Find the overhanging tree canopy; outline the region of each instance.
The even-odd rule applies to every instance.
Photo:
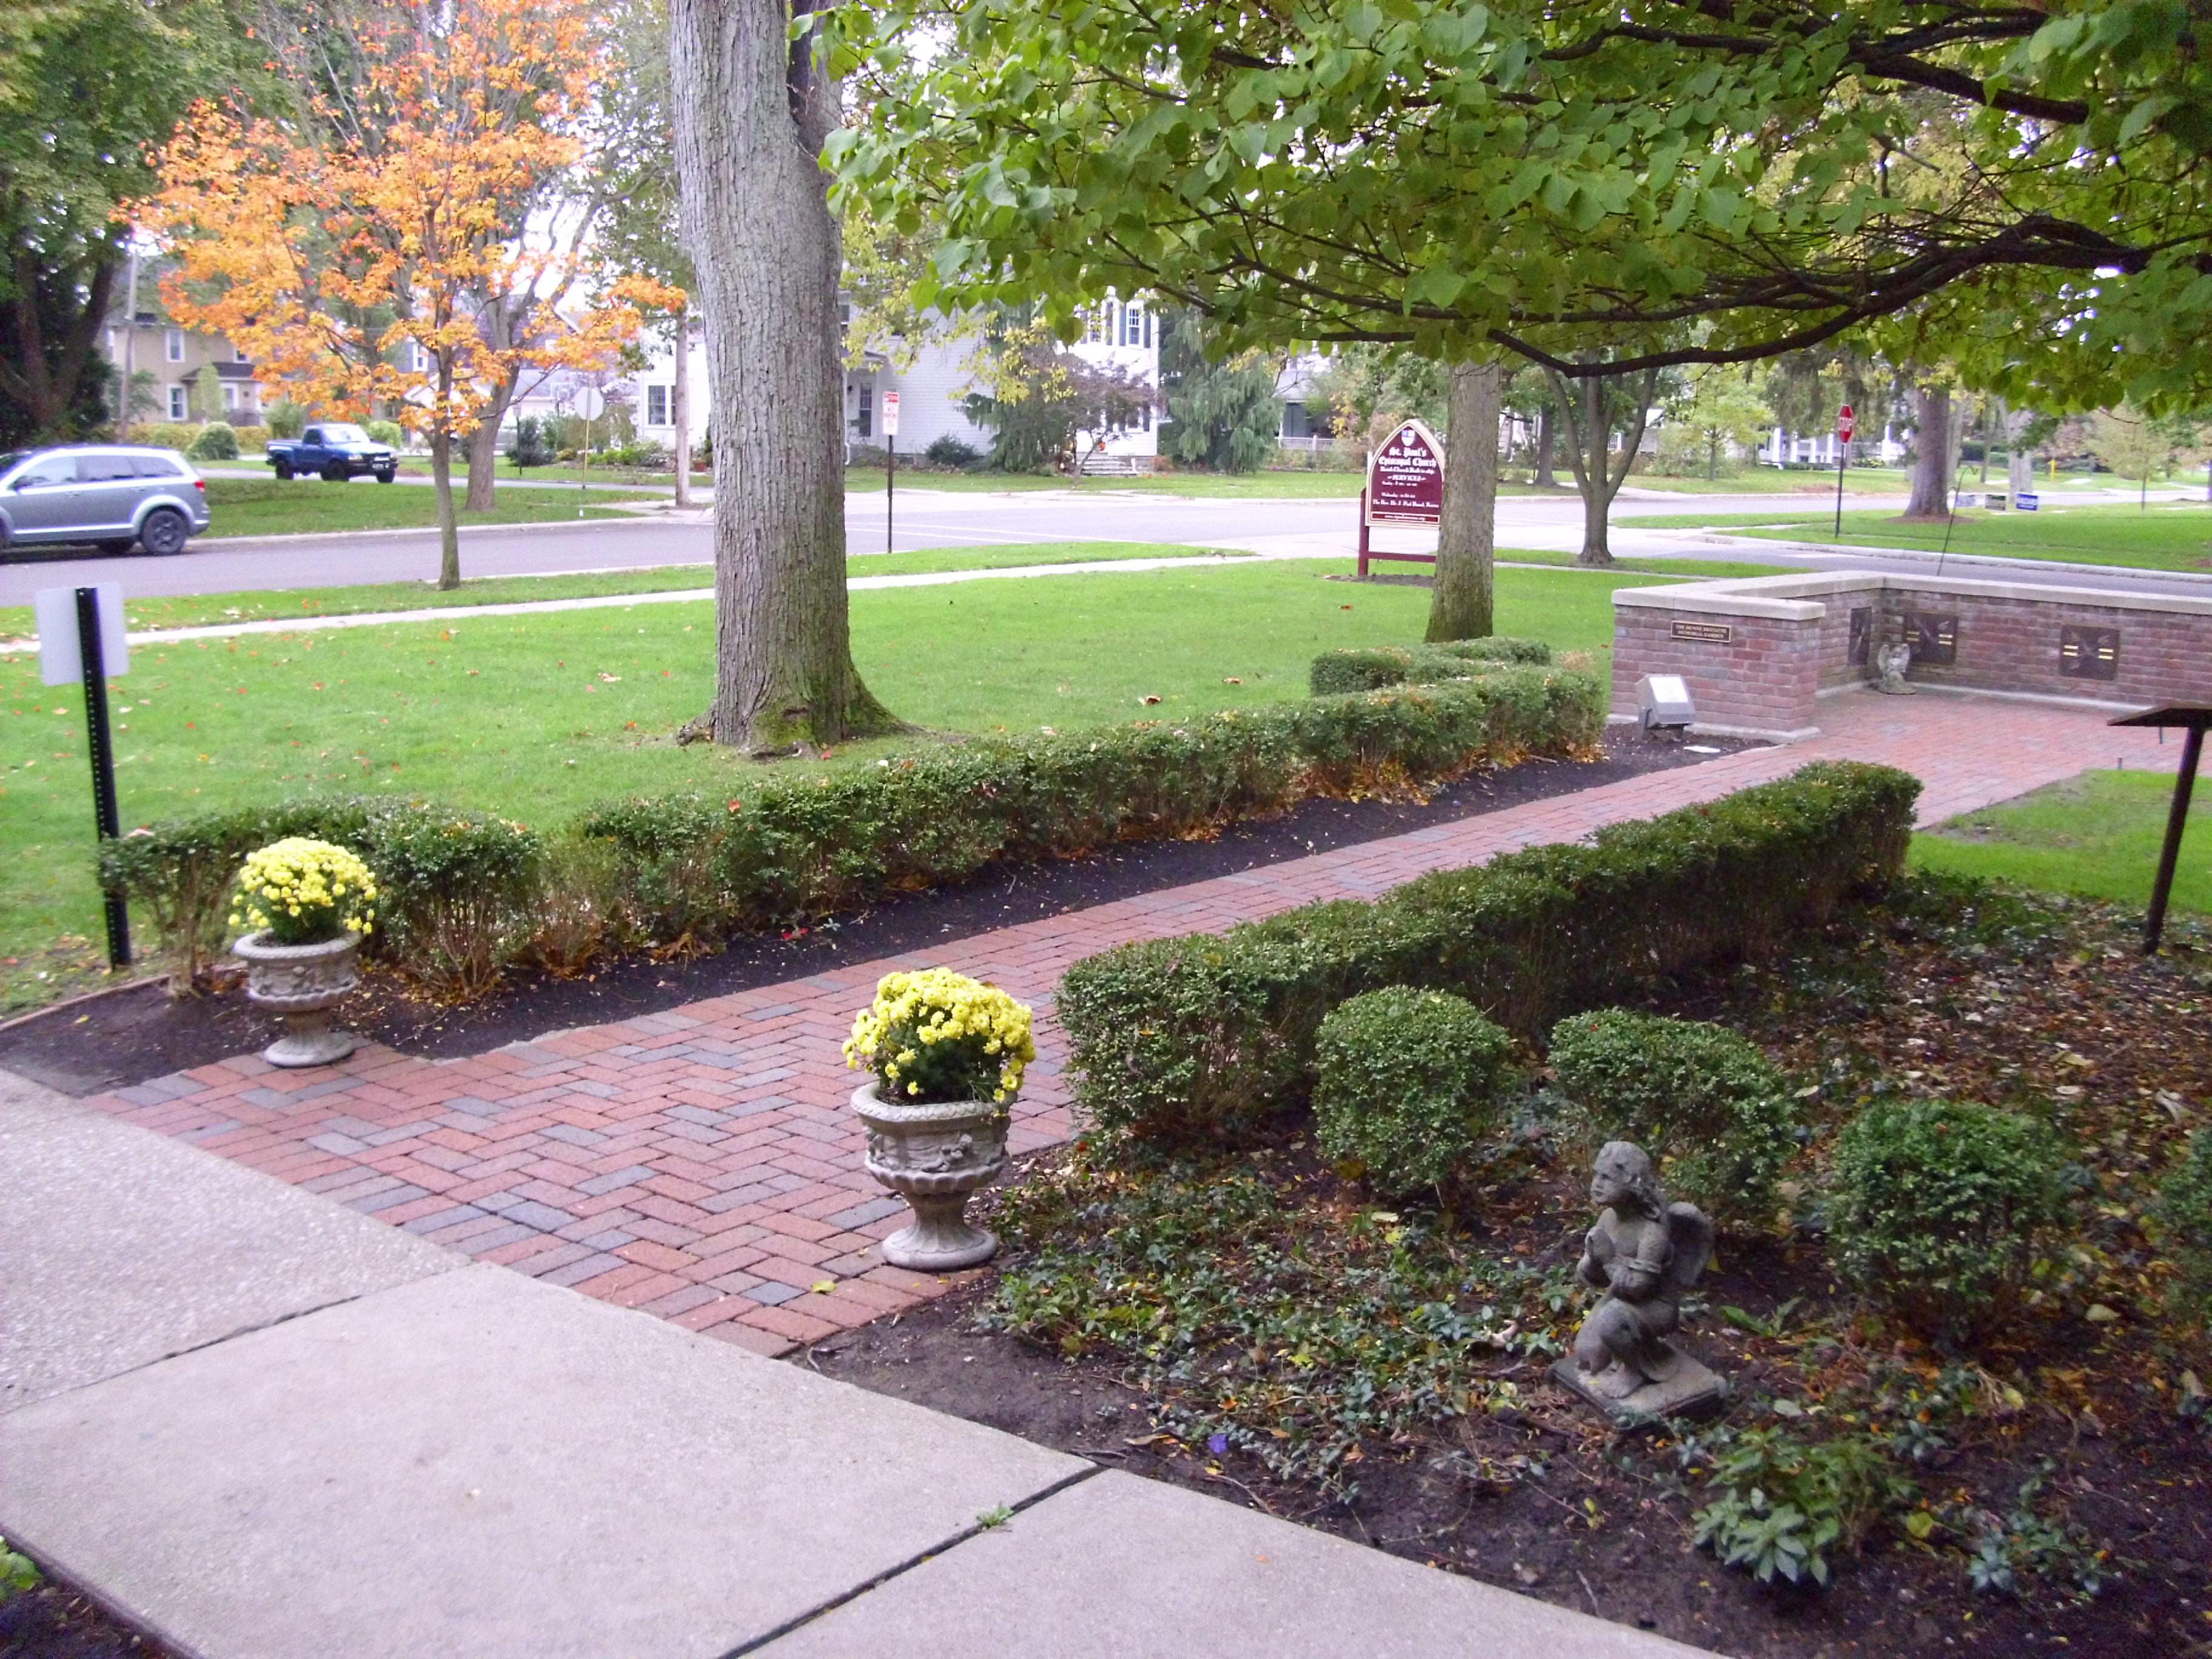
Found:
[[[832,136],[828,154],[848,187],[872,192],[884,211],[938,217],[945,230],[930,297],[960,304],[1148,287],[1212,318],[1228,342],[1398,340],[1447,360],[1501,346],[1570,378],[1770,356],[1906,313],[1921,343],[1937,337],[1974,358],[1979,377],[2075,400],[2201,401],[2212,379],[2212,69],[2195,44],[2186,0],[1976,7],[1918,0],[1540,5],[1530,0],[1349,0],[1333,5],[1005,0],[907,1],[837,14],[849,70],[882,76],[871,125]],[[935,26],[955,38],[917,74],[902,44]]]

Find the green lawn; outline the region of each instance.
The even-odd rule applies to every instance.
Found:
[[[363,477],[342,485],[315,479],[284,481],[216,478],[206,481],[213,524],[201,541],[234,537],[434,526],[437,521],[435,491],[412,486],[385,486]],[[580,503],[574,494],[533,490],[502,491],[492,512],[459,514],[462,524],[499,524],[575,519]],[[594,501],[628,501],[656,498],[613,489],[588,492]]]
[[[1603,568],[1606,574],[1664,574],[1686,578],[1759,576],[1802,573],[1799,568],[1684,557],[1617,557],[1612,566]],[[1522,550],[1499,548],[1495,555],[1499,562],[1581,569],[1574,552],[1558,550]],[[1384,566],[1386,574],[1392,567]]]
[[[340,587],[147,597],[127,600],[126,619],[131,631],[214,626],[244,621],[291,619],[698,589],[712,586],[712,566],[701,563],[562,575],[465,579],[459,590],[440,590],[433,583],[411,581]],[[1147,558],[1239,556],[1221,550],[1171,544],[1072,542],[917,550],[896,555],[855,555],[850,560],[850,574],[860,577]],[[0,641],[30,637],[33,625],[30,607],[0,607]]]
[[[1786,471],[1770,466],[1752,466],[1714,479],[1636,472],[1627,481],[1631,487],[1669,490],[1685,494],[1755,494],[1797,495],[1834,490],[1835,471],[1796,468]],[[1861,494],[1883,493],[1910,494],[1910,474],[1897,469],[1855,466],[1848,471],[1846,489]]]
[[[2104,506],[2048,508],[2036,513],[1961,511],[1951,529],[1949,551],[2177,570],[2212,570],[2212,508],[2202,503],[2183,502],[2139,507]],[[1834,515],[1669,515],[1622,520],[1625,527],[1741,529],[1745,535],[1760,538],[1939,550],[1945,547],[1943,524],[1905,524],[1887,512],[1845,512],[1842,536],[1833,533]]]
[[[2148,902],[2172,797],[2172,778],[2145,772],[2093,771],[2018,799],[1955,818],[1914,838],[1911,858],[1916,866],[1978,877],[2001,878],[2027,886],[2142,907]],[[2177,869],[2172,902],[2177,908],[2212,914],[2212,800],[2201,787],[2194,801]]]
[[[714,635],[712,605],[703,601],[198,641],[139,647],[112,693],[121,808],[126,827],[179,812],[319,790],[414,790],[550,826],[609,793],[741,786],[757,768],[703,745],[676,749],[670,734],[709,701]],[[927,727],[975,732],[1074,727],[1302,697],[1309,659],[1322,648],[1418,640],[1429,599],[1425,589],[1323,580],[1346,563],[1330,560],[983,582],[856,592],[851,607],[855,657],[872,690],[902,716]],[[97,927],[81,696],[40,684],[34,653],[0,654],[0,792],[11,855],[0,871],[0,1006],[29,1006],[82,982]],[[1508,569],[1498,574],[1498,628],[1605,659],[1613,586],[1649,577]],[[866,760],[897,745],[878,742],[840,757]]]

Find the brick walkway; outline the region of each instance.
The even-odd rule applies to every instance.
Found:
[[[1063,1139],[1072,1129],[1050,998],[1068,964],[1116,943],[1179,932],[1215,930],[1320,898],[1372,896],[1419,875],[1715,797],[1824,757],[1884,761],[1925,779],[1923,822],[1933,822],[2099,766],[2171,769],[2179,750],[2151,733],[2108,729],[2102,711],[1938,694],[1899,700],[1857,692],[1823,702],[1820,738],[1641,777],[1334,852],[1013,927],[922,954],[876,961],[619,1023],[560,1032],[463,1060],[432,1062],[370,1046],[330,1071],[283,1073],[246,1055],[97,1098],[90,1104],[301,1185],[456,1250],[771,1354],[912,1305],[951,1284],[884,1266],[873,1250],[904,1208],[865,1176],[839,1045],[883,972],[936,961],[993,981],[1038,1006],[1039,1059],[1017,1109],[1012,1149],[1023,1152]]]

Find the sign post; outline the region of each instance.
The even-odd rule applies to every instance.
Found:
[[[1358,574],[1364,578],[1372,560],[1435,563],[1436,555],[1372,550],[1369,530],[1376,525],[1440,526],[1443,500],[1444,451],[1443,442],[1418,418],[1403,422],[1370,456],[1366,486],[1362,496]]]
[[[1855,428],[1853,406],[1846,403],[1839,408],[1837,423],[1838,451],[1838,479],[1834,534],[1840,538],[1844,475],[1848,445],[1851,440]]]
[[[573,408],[586,422],[581,479],[580,483],[579,520],[585,517],[585,498],[587,494],[591,448],[591,425],[605,410],[605,401],[604,394],[598,386],[586,384],[578,387],[574,398]]]
[[[900,392],[888,389],[882,395],[882,416],[887,447],[886,526],[886,555],[893,551],[893,518],[895,507],[896,456],[896,438],[898,428],[901,400]]]
[[[94,586],[41,590],[34,597],[34,612],[40,644],[42,681],[51,686],[80,680],[83,687],[97,835],[102,842],[117,837],[119,828],[106,678],[128,672],[128,652],[119,585],[106,582]],[[108,957],[112,969],[128,965],[131,959],[127,909],[122,896],[111,890],[103,894]]]

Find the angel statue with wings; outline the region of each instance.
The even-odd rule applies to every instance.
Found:
[[[1583,1281],[1606,1292],[1577,1334],[1572,1357],[1554,1367],[1554,1376],[1590,1402],[1616,1416],[1680,1413],[1717,1403],[1725,1392],[1719,1377],[1668,1340],[1679,1326],[1680,1301],[1698,1279],[1712,1253],[1714,1228],[1704,1212],[1691,1204],[1668,1202],[1650,1156],[1632,1143],[1613,1140],[1601,1148],[1595,1164],[1590,1198],[1603,1212],[1588,1234],[1577,1273]]]

